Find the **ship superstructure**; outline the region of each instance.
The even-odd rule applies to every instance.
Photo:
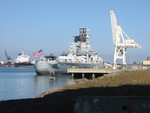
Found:
[[[62,62],[66,63],[64,62],[73,63],[91,63],[89,64],[101,63],[103,62],[103,59],[98,56],[98,54],[94,53],[93,54],[93,50],[90,44],[87,40],[88,39],[90,35],[88,34],[87,33],[87,29],[85,28],[80,28],[79,32],[80,32],[79,36],[75,36],[74,42],[71,45],[68,51],[63,52],[61,56],[59,56],[57,60],[59,61],[57,62]]]
[[[79,68],[92,68],[96,66],[99,67],[103,67],[103,60],[97,53],[93,53],[93,50],[89,42],[88,41],[89,36],[91,36],[87,33],[87,29],[85,28],[80,28],[79,31],[79,36],[75,36],[74,38],[74,42],[73,42],[70,47],[67,51],[61,52],[63,53],[54,60],[52,60],[48,58],[46,58],[38,60],[34,66],[35,66],[35,70],[37,73],[38,74],[44,75],[45,74],[49,74],[53,72],[54,73],[58,72],[59,73],[67,73],[67,69],[73,67],[73,66]]]
[[[15,63],[29,63],[30,61],[29,60],[30,56],[24,54],[23,50],[22,53],[19,53],[17,59],[16,57]]]
[[[19,53],[17,58],[16,59],[14,65],[15,63],[15,67],[33,67],[33,65],[30,60],[29,61],[30,56],[24,54],[23,50],[22,53]]]

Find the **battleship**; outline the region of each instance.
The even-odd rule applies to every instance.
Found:
[[[93,49],[90,44],[88,40],[88,38],[91,36],[86,32],[89,31],[85,28],[80,28],[79,31],[79,35],[74,37],[74,42],[73,42],[68,50],[63,52],[62,53],[60,56],[56,57],[53,55],[46,56],[45,58],[42,58],[36,61],[36,63],[34,65],[35,70],[38,75],[45,75],[50,74],[65,73],[65,74],[67,73],[67,69],[70,68],[76,67],[77,68],[92,68],[96,67],[103,68],[104,65],[103,60],[98,54],[93,52]]]

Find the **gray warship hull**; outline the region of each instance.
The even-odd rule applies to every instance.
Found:
[[[46,61],[38,61],[34,66],[35,70],[38,76],[39,75],[48,75],[63,74],[67,74],[67,69],[70,68],[76,67],[77,68],[95,68],[93,67],[103,68],[103,64],[88,64],[74,63],[64,63],[60,62],[62,63],[58,62],[57,64],[53,64],[49,63]]]
[[[35,71],[37,74],[38,75],[50,75],[60,73],[58,69],[58,65],[56,64],[52,64],[46,61],[44,61],[40,60],[35,63],[37,64],[34,64]]]
[[[95,68],[93,67],[103,68],[103,64],[93,64],[83,63],[85,64],[77,63],[58,63],[59,71],[63,73],[67,73],[67,69],[70,68]]]
[[[90,68],[99,67],[99,68],[103,67],[103,60],[98,54],[93,52],[93,49],[88,41],[89,36],[91,36],[87,33],[87,29],[85,28],[80,28],[79,31],[79,35],[74,37],[74,41],[70,46],[70,47],[67,51],[63,51],[61,55],[57,58],[52,55],[49,55],[49,57],[46,57],[37,61],[35,64],[35,69],[36,73],[42,75],[49,74],[66,73],[67,73],[67,69],[70,68],[74,67],[79,68]]]

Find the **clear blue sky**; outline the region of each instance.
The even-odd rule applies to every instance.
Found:
[[[8,53],[14,60],[22,50],[33,58],[33,53],[42,48],[44,55],[52,53],[59,55],[63,51],[68,49],[70,43],[74,41],[73,36],[78,35],[79,33],[79,28],[85,27],[89,29],[91,36],[89,40],[94,49],[94,51],[100,54],[104,61],[113,62],[114,44],[113,46],[111,27],[109,11],[114,10],[118,20],[118,22],[126,33],[137,42],[142,45],[142,49],[128,48],[127,50],[128,54],[128,63],[132,63],[134,61],[138,62],[143,60],[150,55],[149,51],[150,43],[150,0],[87,0],[0,0],[0,59],[5,59],[4,49],[6,49]]]

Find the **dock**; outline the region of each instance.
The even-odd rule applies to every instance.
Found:
[[[103,74],[107,74],[117,72],[120,70],[116,70],[109,68],[68,68],[67,71],[67,73],[72,74],[72,77],[76,76],[74,75],[78,76],[82,76],[83,79],[85,76],[88,77],[86,76],[94,78],[97,76],[102,76]]]

